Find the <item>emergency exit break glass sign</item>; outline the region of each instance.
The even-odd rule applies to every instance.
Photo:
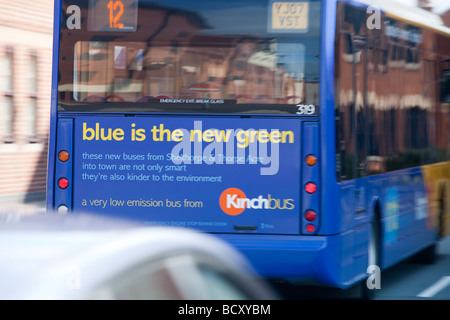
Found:
[[[307,32],[308,28],[309,3],[305,1],[290,1],[288,2],[271,0],[269,7],[269,32]]]

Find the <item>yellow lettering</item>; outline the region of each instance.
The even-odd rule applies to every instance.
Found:
[[[294,135],[292,131],[283,131],[282,134],[282,139],[281,137],[282,143],[286,143],[287,139],[288,138],[289,138],[289,142],[287,143],[293,143],[294,141]]]
[[[110,128],[101,128],[99,123],[95,123],[95,129],[93,128],[89,128],[86,123],[83,123],[83,140],[89,140],[87,141],[93,140],[112,141],[110,140],[122,141],[124,138],[124,132],[122,129],[118,128],[114,129]]]
[[[261,143],[267,143],[269,140],[269,133],[266,131],[259,131],[258,134],[258,141]]]
[[[215,138],[217,142],[220,142],[225,141],[223,142],[228,142],[231,134],[231,130],[227,130],[226,134],[224,130],[222,130],[219,132],[218,130],[214,132],[215,134]]]
[[[252,130],[249,132],[250,138],[250,143],[254,143],[258,134],[259,131],[258,130],[254,131],[256,130]]]
[[[191,141],[195,141],[195,135],[197,135],[197,142],[201,142],[202,138],[202,134],[201,130],[191,130]]]
[[[236,145],[240,148],[245,148],[247,147],[249,143],[248,138],[248,132],[243,130],[241,130],[236,134],[236,138],[239,143]]]
[[[95,137],[95,133],[94,129],[90,128],[87,128],[87,124],[85,123],[83,123],[83,140],[93,140]],[[89,133],[89,137],[88,135]]]
[[[280,141],[280,139],[281,135],[279,131],[272,131],[270,134],[270,142],[275,143],[279,143]]]
[[[172,140],[178,142],[179,142],[183,140],[183,131],[180,129],[175,129],[172,133]]]
[[[144,141],[146,139],[145,130],[146,129],[139,129],[137,130],[136,131],[136,141]],[[123,130],[122,133],[123,135]]]
[[[122,141],[124,138],[124,131],[122,129],[118,128],[113,131],[113,139],[117,141]],[[140,130],[142,130],[141,128]]]
[[[211,130],[207,130],[203,132],[203,141],[207,142],[211,142],[214,141],[214,132]]]

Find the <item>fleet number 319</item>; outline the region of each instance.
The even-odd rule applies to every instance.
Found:
[[[296,114],[303,115],[312,115],[316,113],[316,106],[314,105],[307,105],[299,104],[301,105],[297,105],[298,109],[296,113]]]

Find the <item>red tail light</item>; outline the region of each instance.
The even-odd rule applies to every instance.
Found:
[[[317,187],[314,183],[310,182],[305,185],[305,191],[309,193],[310,194],[315,193],[317,189]]]
[[[315,211],[311,210],[307,210],[305,213],[305,219],[310,222],[315,221],[317,217],[317,213]]]
[[[314,233],[316,228],[315,227],[314,225],[310,224],[309,223],[306,227],[306,231],[309,233]]]
[[[58,181],[58,187],[62,189],[64,189],[68,188],[69,184],[69,180],[66,178],[60,178]]]

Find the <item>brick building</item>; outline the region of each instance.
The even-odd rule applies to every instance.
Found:
[[[34,1],[20,0],[12,1],[0,0],[0,205],[19,203],[45,199],[47,155],[47,146],[50,110],[53,17],[53,0]]]
[[[447,71],[450,58],[450,44],[444,35],[431,29],[414,25],[395,19],[383,16],[380,29],[364,28],[361,22],[366,15],[366,11],[342,4],[338,8],[337,56],[336,61],[336,105],[339,117],[337,135],[341,150],[338,169],[344,179],[354,178],[358,173],[349,169],[357,167],[363,171],[367,166],[369,173],[379,173],[436,162],[441,161],[450,142],[449,135],[442,134],[449,126],[449,117],[447,96],[450,88],[447,84]],[[416,13],[430,21],[440,21],[437,16],[423,9],[414,9],[412,13]]]
[[[450,27],[450,10],[447,11],[441,14],[441,17],[443,21],[446,26]]]
[[[434,12],[439,10],[435,10],[437,9],[433,7],[429,0],[418,0],[418,7],[428,11],[432,11]],[[443,22],[443,24],[447,26],[448,27],[450,27],[450,6],[449,9],[445,11],[436,13],[439,15]]]

